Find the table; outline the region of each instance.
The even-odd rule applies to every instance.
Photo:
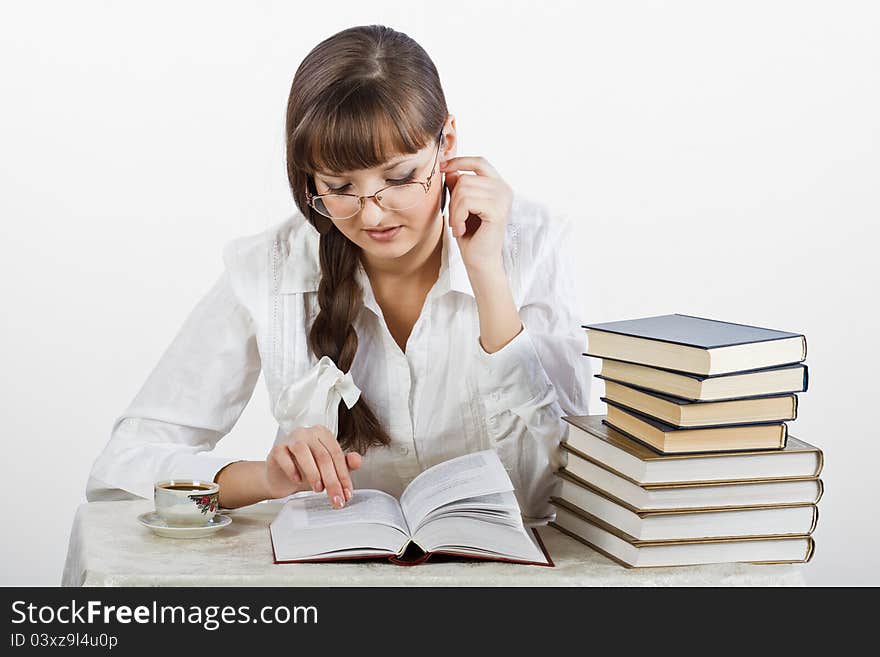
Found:
[[[185,540],[158,537],[137,521],[138,514],[154,509],[152,499],[85,503],[76,510],[61,585],[66,586],[477,586],[805,586],[801,564],[766,565],[744,564],[720,564],[691,567],[626,569],[550,526],[539,527],[539,533],[554,562],[555,568],[475,561],[449,561],[406,567],[383,561],[307,564],[273,564],[268,525],[280,509],[279,503],[266,502],[228,511],[233,524],[206,538]]]

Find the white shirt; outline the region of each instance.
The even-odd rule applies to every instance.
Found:
[[[524,329],[498,352],[487,354],[480,345],[478,308],[457,243],[447,222],[443,234],[441,269],[409,337],[404,354],[393,339],[362,266],[356,272],[364,292],[364,307],[354,324],[360,343],[349,374],[392,439],[391,446],[369,448],[361,468],[351,473],[355,488],[379,488],[397,497],[414,477],[428,467],[462,454],[494,448],[511,477],[524,517],[540,523],[555,517],[548,498],[558,491],[559,479],[552,473],[565,462],[559,443],[568,434],[563,415],[587,415],[590,379],[589,361],[582,353],[587,341],[581,326],[578,283],[572,274],[570,224],[541,205],[515,194],[506,230],[503,260]],[[308,349],[307,333],[318,310],[317,292],[320,275],[317,232],[298,211],[293,217],[257,235],[235,239],[223,248],[225,269],[210,291],[200,300],[128,408],[114,422],[109,441],[93,465],[86,491],[88,501],[153,496],[153,483],[161,478],[188,477],[212,481],[221,468],[236,460],[210,453],[232,428],[248,402],[262,369],[272,409],[285,387],[309,374],[319,361]]]

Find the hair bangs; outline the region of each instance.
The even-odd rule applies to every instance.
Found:
[[[315,104],[316,111],[307,114],[294,131],[292,143],[292,156],[296,167],[310,174],[321,172],[335,174],[376,167],[397,156],[416,153],[430,142],[433,136],[426,133],[422,124],[423,117],[416,107],[403,107],[397,98],[392,98],[381,86],[360,83],[341,94],[341,98]],[[333,107],[331,111],[321,112],[321,107]]]

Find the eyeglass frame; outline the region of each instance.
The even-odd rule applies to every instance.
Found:
[[[307,204],[322,216],[330,219],[334,219],[342,221],[349,219],[355,216],[363,210],[366,199],[375,198],[377,203],[384,209],[394,211],[390,208],[386,208],[378,197],[383,192],[390,188],[413,184],[419,184],[423,186],[426,197],[430,190],[433,176],[436,172],[442,140],[443,133],[442,129],[438,136],[438,147],[431,173],[425,181],[414,180],[405,182],[393,183],[382,188],[376,192],[370,195],[358,196],[360,195],[336,192],[332,192],[323,194],[312,194],[307,188],[306,193]],[[346,196],[357,198],[359,205],[359,209],[347,217],[341,218],[326,215],[315,207],[315,201],[327,196]],[[420,204],[424,200],[424,198],[406,210],[410,209]]]

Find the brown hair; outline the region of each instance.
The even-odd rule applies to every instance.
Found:
[[[421,46],[405,34],[383,26],[373,25],[348,28],[320,42],[302,61],[292,81],[286,116],[286,154],[288,179],[297,207],[319,232],[321,277],[318,292],[319,310],[309,334],[309,346],[317,359],[327,354],[342,371],[349,371],[359,345],[353,323],[363,305],[363,290],[355,278],[361,249],[343,235],[329,220],[307,206],[306,190],[316,193],[313,174],[319,171],[337,173],[379,166],[398,154],[413,154],[428,145],[440,132],[449,114],[436,67]],[[343,449],[365,453],[370,446],[390,444],[390,438],[362,396],[351,409],[340,403],[338,441]]]

